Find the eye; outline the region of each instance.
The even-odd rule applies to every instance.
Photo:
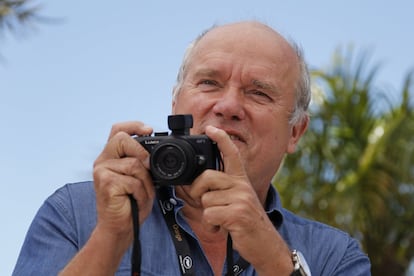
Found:
[[[273,101],[272,97],[270,97],[268,93],[258,90],[251,90],[246,93],[250,95],[257,100],[262,102],[264,101],[269,102]]]
[[[201,80],[199,83],[199,85],[212,85],[217,86],[217,82],[212,80],[207,79],[205,80]]]
[[[220,90],[220,84],[216,81],[209,79],[202,79],[204,80],[200,80],[197,85],[198,89],[200,89],[200,91],[206,92],[210,92],[217,91],[219,88]]]

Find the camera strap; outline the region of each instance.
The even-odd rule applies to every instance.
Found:
[[[195,270],[187,235],[178,224],[175,217],[174,207],[167,192],[158,190],[158,201],[165,220],[175,246],[178,260],[180,267],[182,276],[190,276],[195,275]],[[231,237],[229,233],[227,241],[227,250],[226,254],[227,264],[227,271],[226,276],[236,276],[243,272],[250,264],[241,257],[238,260],[234,265],[233,259],[233,250]]]
[[[140,231],[139,230],[139,211],[137,202],[131,193],[130,195],[129,193],[129,198],[130,200],[132,217],[133,227],[133,233],[134,233],[132,250],[131,259],[131,275],[134,276],[138,276],[140,275],[141,263],[141,246],[139,236]]]

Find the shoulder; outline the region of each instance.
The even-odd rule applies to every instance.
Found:
[[[61,196],[65,196],[86,197],[94,196],[94,191],[93,182],[91,181],[83,181],[85,182],[68,183],[56,190],[54,194],[53,193],[51,197],[57,196],[57,197]]]
[[[312,269],[312,273],[316,275],[336,275],[338,270],[342,270],[347,273],[343,275],[370,275],[365,273],[369,273],[370,266],[369,259],[361,249],[358,241],[347,233],[341,230],[323,223],[301,217],[285,209],[282,209],[283,217],[283,223],[279,230],[284,239],[292,249],[296,249],[302,252]],[[362,274],[357,273],[353,274],[355,270],[364,271]]]
[[[95,193],[92,181],[88,181],[84,182],[70,183],[65,185],[56,190],[52,195],[47,198],[46,202],[53,202],[59,205],[69,205],[73,208],[79,204],[83,207],[85,204],[90,205],[95,205]]]
[[[300,235],[305,235],[309,238],[314,237],[312,236],[318,237],[321,233],[331,235],[336,238],[345,240],[349,238],[349,235],[345,232],[341,230],[323,223],[313,220],[302,217],[291,212],[283,208],[281,211],[283,215],[283,229],[288,231],[291,236]],[[323,237],[319,237],[320,240]]]
[[[79,231],[85,232],[84,235],[87,235],[93,228],[96,222],[96,197],[92,181],[71,183],[65,185],[58,189],[50,196],[46,200],[42,208],[47,208],[49,215],[60,216],[60,218],[69,222]]]
[[[68,262],[87,241],[96,223],[96,218],[95,195],[92,182],[83,182],[64,185],[48,197],[38,211],[30,226],[15,267],[14,275],[24,275],[28,274],[35,275],[56,275],[59,270]]]
[[[317,248],[322,247],[326,250],[330,247],[335,248],[335,250],[341,249],[345,249],[352,238],[349,234],[339,229],[317,221],[301,217],[285,209],[282,209],[283,219],[282,225],[279,230],[289,244],[294,245],[298,243],[304,244],[312,248],[313,252]]]

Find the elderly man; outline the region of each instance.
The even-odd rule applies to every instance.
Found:
[[[126,275],[131,273],[131,245],[134,239],[134,230],[131,214],[130,195],[138,202],[141,255],[140,275],[222,275],[227,272],[244,275],[370,275],[370,261],[360,249],[357,242],[347,234],[328,226],[301,218],[282,208],[278,193],[270,183],[285,155],[293,152],[300,138],[305,132],[309,121],[307,110],[310,99],[309,77],[302,54],[294,44],[287,41],[278,33],[262,23],[249,21],[229,24],[212,28],[196,39],[186,52],[173,93],[172,114],[193,114],[194,125],[190,133],[206,135],[217,144],[224,164],[224,171],[206,169],[189,185],[174,185],[158,188],[154,184],[150,173],[149,152],[131,136],[143,136],[152,134],[152,129],[140,122],[119,123],[113,126],[107,144],[94,163],[94,181],[66,185],[49,198],[38,213],[29,231],[14,273],[20,275],[35,272],[39,275],[51,275],[60,271],[61,275]],[[170,202],[169,206],[173,215],[168,219],[162,201]],[[234,259],[234,267],[228,268],[229,259]],[[182,249],[175,239],[186,244]],[[170,235],[171,228],[175,234]]]

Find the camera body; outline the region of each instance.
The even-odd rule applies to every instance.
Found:
[[[221,170],[222,165],[221,156],[216,144],[205,135],[190,135],[189,131],[193,124],[193,120],[192,115],[170,115],[168,118],[168,124],[171,134],[167,132],[157,132],[152,136],[144,136],[134,137],[150,154],[150,170],[154,185],[158,186],[179,185],[188,185],[192,183],[195,178],[207,169]]]

